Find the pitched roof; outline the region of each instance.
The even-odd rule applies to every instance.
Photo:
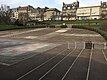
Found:
[[[50,8],[46,10],[49,11],[59,11],[60,12],[58,9],[54,8]]]

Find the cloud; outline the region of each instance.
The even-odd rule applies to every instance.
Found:
[[[0,0],[0,4],[14,4],[20,2],[20,0]]]
[[[60,4],[64,3],[63,2],[67,3],[71,3],[77,1],[75,0],[56,0],[56,2],[58,2]]]
[[[78,0],[80,3],[80,7],[83,6],[81,7],[86,6],[93,6],[100,5],[100,1],[106,1],[107,3],[107,0]],[[72,3],[73,2],[78,1],[76,0],[55,0],[57,3],[62,4],[64,2],[68,4]]]
[[[0,0],[0,4],[4,4],[8,5],[12,7],[16,7],[26,5],[31,5],[35,7],[45,7],[43,6],[51,7],[55,7],[56,8],[61,9],[62,5],[63,1],[64,2],[68,4],[73,3],[71,2],[78,1],[76,0]],[[107,0],[78,0],[80,2],[80,7],[83,6],[89,6],[96,5],[100,5],[100,1],[107,1]]]
[[[0,0],[0,6],[1,4],[11,6],[9,7],[14,6],[15,7],[19,5],[20,1],[21,0]]]

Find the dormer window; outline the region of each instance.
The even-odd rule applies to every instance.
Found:
[[[70,7],[67,8],[70,9]]]
[[[62,8],[65,9],[66,9],[66,7]]]
[[[74,5],[72,8],[75,9]]]

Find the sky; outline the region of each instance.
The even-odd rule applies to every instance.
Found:
[[[25,6],[30,5],[36,8],[37,7],[45,7],[46,6],[52,8],[58,8],[60,11],[62,7],[62,3],[64,2],[68,4],[73,2],[77,0],[1,0],[0,1],[0,5],[3,4],[10,6],[12,8],[14,8],[20,6]],[[89,6],[93,6],[100,5],[100,2],[102,1],[106,1],[107,3],[107,0],[82,0],[78,0],[80,3],[80,7]]]

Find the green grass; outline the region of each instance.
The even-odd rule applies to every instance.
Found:
[[[7,25],[3,24],[5,25],[0,25],[0,31],[6,30],[10,30],[19,29],[32,28],[36,28],[33,26],[23,26],[11,25]]]
[[[77,24],[84,25],[82,24],[86,25],[90,23],[93,24],[94,22],[96,26],[96,23],[100,23],[102,21],[100,20],[72,20],[70,21],[43,21],[44,23],[57,24],[61,24],[65,23],[68,24]]]
[[[0,31],[9,30],[24,29],[31,28],[42,28],[49,27],[54,28],[54,26],[50,25],[51,26],[41,25],[43,24],[32,26],[33,25],[29,26],[23,26],[11,25],[7,25],[3,24],[5,25],[0,25]]]
[[[63,23],[68,24],[76,25],[80,26],[84,26],[93,27],[100,28],[101,26],[101,24],[103,20],[73,20],[71,21],[43,21],[43,23],[54,25],[62,25]]]
[[[18,28],[20,27],[13,25],[8,25],[2,24],[4,25],[0,25],[0,30],[6,30]]]
[[[31,27],[21,26],[14,25],[10,25],[2,24],[4,25],[0,25],[0,31],[9,30],[20,29],[29,28]]]

